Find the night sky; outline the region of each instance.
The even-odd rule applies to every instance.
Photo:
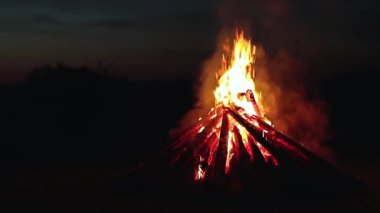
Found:
[[[0,14],[0,37],[1,43],[0,54],[1,82],[13,82],[24,78],[31,69],[46,64],[60,62],[71,65],[83,65],[95,67],[100,63],[110,64],[124,75],[131,78],[154,79],[190,76],[198,69],[200,63],[215,50],[217,32],[225,25],[242,21],[249,22],[252,29],[254,39],[266,49],[275,52],[280,48],[292,52],[297,50],[299,55],[316,58],[327,55],[338,56],[347,55],[351,57],[375,57],[379,34],[377,26],[379,21],[378,12],[379,4],[375,1],[295,1],[248,1],[244,0],[234,1],[205,1],[201,0],[187,1],[158,1],[150,0],[132,1],[104,0],[80,1],[29,1],[13,0],[11,1],[1,1]]]
[[[213,8],[212,3],[205,1],[155,1],[151,0],[135,1],[103,1],[99,0],[91,1],[1,1],[0,21],[1,59],[0,63],[1,71],[1,81],[13,81],[22,78],[28,70],[34,67],[49,63],[62,62],[73,65],[84,65],[95,66],[99,63],[112,64],[115,68],[125,71],[127,76],[148,78],[160,76],[181,75],[180,73],[169,73],[190,66],[195,67],[191,62],[203,56],[201,51],[209,51],[214,45],[210,37],[215,37],[216,28],[213,19]]]

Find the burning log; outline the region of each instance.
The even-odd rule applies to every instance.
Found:
[[[262,115],[260,110],[256,101],[253,93],[251,89],[248,89],[245,94],[247,101],[251,103],[254,108],[254,110],[259,114],[257,115],[261,117]]]

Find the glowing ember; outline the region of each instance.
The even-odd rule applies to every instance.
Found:
[[[219,160],[224,160],[223,165],[224,175],[228,175],[237,168],[241,159],[246,155],[250,163],[254,163],[260,160],[266,164],[272,166],[279,166],[280,162],[273,154],[267,146],[273,146],[280,147],[289,151],[295,156],[308,161],[307,157],[298,146],[288,143],[288,139],[280,133],[274,130],[269,120],[265,115],[263,106],[261,100],[261,95],[255,87],[255,72],[254,68],[255,56],[255,46],[248,40],[244,37],[244,33],[237,31],[232,48],[227,45],[225,47],[225,53],[222,58],[221,67],[216,75],[217,79],[217,86],[214,91],[215,101],[215,107],[211,109],[206,117],[198,119],[198,124],[177,141],[174,148],[180,152],[174,161],[176,161],[189,145],[187,142],[196,138],[192,148],[195,161],[195,170],[194,177],[195,181],[202,181],[208,178],[211,178],[212,174],[220,173],[220,165]]]

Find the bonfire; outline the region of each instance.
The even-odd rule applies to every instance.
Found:
[[[225,47],[225,52],[222,57],[220,69],[215,71],[217,84],[213,92],[215,104],[203,118],[199,118],[197,122],[184,130],[175,132],[173,141],[159,156],[148,163],[138,166],[140,172],[134,172],[137,181],[147,178],[153,181],[153,185],[160,186],[158,191],[163,192],[176,185],[181,184],[207,191],[210,187],[218,192],[223,189],[229,192],[239,193],[243,191],[262,196],[266,193],[271,197],[276,193],[289,195],[301,191],[314,194],[343,193],[358,186],[357,182],[339,171],[334,167],[276,129],[266,113],[263,103],[263,97],[256,87],[255,82],[255,46],[245,36],[243,31],[236,30],[233,45]],[[144,187],[151,191],[150,184],[145,180]]]
[[[190,145],[193,155],[194,165],[194,181],[203,181],[206,179],[212,180],[217,175],[221,175],[221,167],[224,175],[227,175],[237,169],[243,158],[248,158],[251,164],[263,162],[274,167],[278,167],[282,165],[281,157],[273,153],[280,149],[285,150],[294,158],[304,161],[310,161],[313,156],[307,151],[281,133],[275,130],[273,125],[267,117],[262,102],[262,96],[255,86],[255,71],[254,67],[255,59],[255,47],[250,40],[246,39],[243,31],[237,30],[232,48],[228,48],[221,60],[221,67],[216,74],[218,84],[214,91],[215,105],[204,119],[200,118],[198,123],[193,127],[188,130],[174,143],[173,150],[178,152],[177,156],[173,161],[173,163],[180,159],[184,152],[188,151]],[[219,166],[220,162],[223,162],[223,167]]]

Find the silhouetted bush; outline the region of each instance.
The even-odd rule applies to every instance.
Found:
[[[2,124],[7,131],[7,149],[21,157],[14,159],[21,162],[45,161],[49,164],[62,163],[93,163],[101,161],[110,161],[127,163],[141,159],[166,144],[169,131],[191,105],[191,87],[189,82],[182,80],[167,82],[162,81],[138,82],[131,82],[126,79],[110,75],[108,71],[95,71],[85,67],[72,67],[59,64],[55,66],[47,65],[33,70],[25,82],[16,85],[10,88],[0,90],[0,95],[8,97],[3,102],[3,115]]]

